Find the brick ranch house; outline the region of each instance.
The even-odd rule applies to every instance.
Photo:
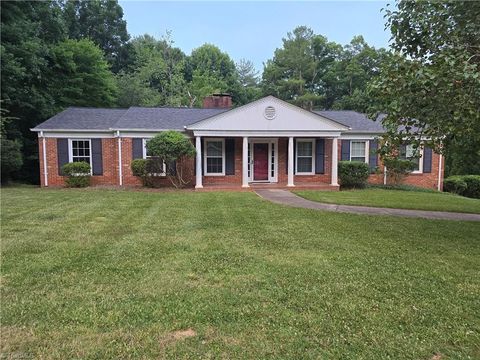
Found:
[[[381,124],[368,119],[365,115],[352,111],[308,111],[271,96],[231,109],[231,97],[222,93],[205,98],[203,108],[174,108],[168,107],[152,108],[132,107],[128,109],[69,108],[32,129],[38,133],[39,143],[41,186],[64,186],[64,180],[60,168],[68,162],[85,161],[92,166],[92,185],[125,186],[140,186],[140,180],[132,174],[131,163],[133,159],[148,157],[145,142],[160,132],[168,130],[180,131],[190,138],[196,147],[196,157],[187,164],[188,169],[184,169],[196,189],[221,188],[278,187],[303,187],[338,190],[338,160],[351,160],[367,162],[372,171],[369,183],[386,183],[385,169],[375,151],[379,138],[385,132]],[[405,183],[440,190],[443,182],[442,156],[433,152],[430,148],[424,147],[415,171],[407,176]],[[401,156],[408,157],[413,149],[406,145],[401,152]],[[158,183],[166,185],[170,184],[164,175],[158,174]]]

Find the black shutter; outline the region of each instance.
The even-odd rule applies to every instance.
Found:
[[[341,143],[341,161],[349,161],[350,159],[350,140],[342,140]]]
[[[319,139],[316,139],[316,148],[315,169],[315,173],[318,174],[324,174],[324,166],[325,146],[325,139],[321,138],[317,138]]]
[[[61,167],[69,162],[68,145],[68,139],[64,139],[60,138],[58,139],[57,140],[57,150],[58,170],[58,174],[62,176],[65,174],[63,172]]]
[[[378,141],[376,140],[370,140],[369,145],[370,150],[369,151],[369,165],[371,173],[375,172],[375,170],[378,164],[378,156],[377,152],[378,146]]]
[[[424,147],[423,154],[423,172],[426,173],[431,173],[432,167],[432,149],[429,147]]]
[[[227,175],[235,175],[235,139],[233,138],[226,138],[225,141],[225,157],[226,155],[225,164],[225,168],[226,166],[225,173]]]
[[[132,141],[132,159],[142,159],[143,157],[143,139],[139,138],[133,138]]]
[[[171,162],[169,168],[169,175],[175,176],[176,174],[176,162],[175,160]]]
[[[103,175],[103,169],[102,148],[102,139],[91,139],[92,153],[92,171],[93,175]]]

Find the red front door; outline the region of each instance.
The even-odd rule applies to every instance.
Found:
[[[253,164],[254,174],[253,181],[263,181],[268,180],[268,143],[253,143],[253,150],[254,164]]]

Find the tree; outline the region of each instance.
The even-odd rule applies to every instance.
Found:
[[[128,41],[130,37],[127,31],[126,22],[123,18],[123,10],[116,0],[67,0],[63,9],[63,14],[68,34],[70,38],[79,40],[89,38],[102,49],[108,62],[112,67],[112,71],[116,73],[130,66],[133,59],[132,48]]]
[[[254,64],[250,60],[242,59],[236,64],[237,77],[238,79],[237,86],[238,90],[234,92],[237,94],[237,104],[242,105],[248,103],[257,99],[261,97],[262,93],[259,84],[259,72],[255,68]]]
[[[459,151],[459,147],[467,146],[464,151],[476,158],[476,164],[480,163],[479,151],[480,147],[480,52],[480,3],[463,1],[448,2],[426,1],[417,2],[407,1],[398,1],[396,10],[386,10],[387,23],[392,33],[392,46],[396,53],[384,66],[380,76],[369,86],[369,93],[378,102],[372,109],[372,113],[380,111],[387,113],[382,122],[388,130],[386,145],[396,146],[406,140],[419,146],[422,137],[429,139],[427,144],[446,154],[448,159],[451,150]]]
[[[129,72],[122,71],[117,78],[119,89],[118,105],[123,106],[162,106],[166,105],[173,106],[185,106],[188,102],[186,83],[184,77],[185,59],[185,55],[180,49],[173,47],[173,42],[168,31],[167,34],[162,40],[157,40],[151,36],[146,35],[135,38],[132,42],[135,52],[135,61],[132,67],[133,71]]]
[[[232,94],[233,101],[237,103],[238,95],[238,79],[235,64],[226,53],[224,53],[216,46],[209,44],[205,44],[200,47],[192,51],[191,55],[187,58],[185,70],[185,78],[188,83],[188,90],[192,97],[196,99],[195,105],[201,105],[203,98],[215,92],[224,92]]]
[[[184,171],[189,168],[187,165],[188,160],[195,155],[196,151],[190,140],[182,134],[176,131],[165,131],[156,136],[148,141],[146,145],[149,153],[150,153],[166,166],[166,175],[174,186],[178,188],[184,187],[190,181],[186,180],[187,177],[194,174],[185,174]]]
[[[5,136],[9,139],[16,139],[23,149],[23,166],[16,175],[23,181],[38,182],[37,136],[28,130],[55,113],[55,100],[49,90],[51,79],[48,75],[50,64],[47,59],[51,52],[52,46],[65,38],[63,22],[61,16],[61,9],[57,2],[24,2],[5,1],[0,2],[1,10],[1,89],[2,107],[8,110],[10,115],[15,118],[5,126]]]
[[[263,74],[263,94],[271,94],[310,110],[314,108],[325,108],[350,109],[362,111],[366,108],[368,100],[365,91],[367,81],[378,74],[379,64],[387,53],[382,49],[378,50],[367,45],[362,36],[355,36],[350,43],[344,47],[334,42],[329,42],[326,37],[314,34],[312,30],[304,26],[296,28],[283,39],[283,47],[275,50],[273,59],[267,61]]]
[[[67,40],[60,43],[52,49],[51,67],[52,77],[52,84],[50,91],[59,107],[62,108],[66,106],[110,106],[114,104],[116,88],[113,74],[108,70],[108,65],[103,56],[101,49],[96,46],[91,40],[83,39],[85,40]]]

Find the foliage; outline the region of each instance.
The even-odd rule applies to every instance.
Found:
[[[370,171],[367,163],[362,162],[352,161],[339,161],[338,168],[339,182],[342,188],[362,188],[366,186]]]
[[[89,186],[90,182],[91,174],[91,168],[89,164],[85,162],[72,162],[66,164],[62,166],[62,171],[66,177],[65,182],[68,187],[85,187]]]
[[[449,177],[444,179],[443,187],[444,191],[456,194],[461,195],[464,193],[467,188],[467,184],[463,178],[462,176],[451,176]]]
[[[131,169],[134,176],[140,177],[143,186],[150,186],[151,184],[149,172],[148,173],[147,167],[148,159],[134,159],[131,163]]]
[[[17,140],[12,140],[1,137],[0,141],[1,143],[1,158],[0,162],[1,166],[1,182],[5,183],[9,181],[14,173],[20,170],[20,169],[23,164],[22,151],[21,153],[22,148],[21,143]]]
[[[480,199],[480,175],[459,175],[455,176],[450,176],[444,180],[444,191],[455,193],[463,196]]]
[[[116,0],[70,0],[65,2],[63,10],[63,17],[69,38],[78,40],[85,39],[89,39],[99,46],[105,55],[108,62],[112,67],[113,72],[117,72],[130,66],[133,60],[133,49],[128,41],[130,37],[127,31],[126,22],[123,18],[123,10]]]
[[[190,140],[182,134],[176,131],[164,131],[148,141],[146,146],[149,153],[156,157],[166,165],[166,175],[174,186],[178,188],[184,187],[189,182],[185,179],[188,174],[183,173],[188,167],[185,165],[188,160],[195,155],[196,152],[194,147]]]
[[[265,94],[271,94],[310,110],[317,107],[326,108],[349,109],[363,111],[367,105],[367,98],[364,93],[367,81],[377,74],[379,65],[388,54],[382,49],[378,50],[367,45],[362,36],[354,37],[350,44],[343,47],[336,43],[328,41],[326,37],[314,34],[313,30],[304,26],[296,28],[283,39],[283,47],[275,50],[273,59],[267,61],[263,74],[263,90]]]
[[[63,106],[88,106],[105,107],[113,105],[115,100],[116,86],[113,75],[108,69],[108,65],[104,58],[102,51],[91,40],[85,39],[83,40],[66,40],[53,47],[52,52],[52,61],[51,72],[52,84],[50,88],[50,92],[56,100],[57,103]]]
[[[385,156],[381,158],[385,166],[387,171],[387,180],[388,184],[392,184],[397,185],[401,184],[405,177],[414,170],[415,164],[413,161],[400,159],[396,156]]]
[[[426,145],[448,154],[449,144],[453,143],[457,146],[465,145],[469,154],[478,154],[480,145],[480,51],[480,3],[463,1],[440,2],[436,1],[401,1],[397,2],[397,8],[393,10],[386,10],[387,23],[392,33],[392,47],[397,53],[384,64],[380,75],[370,86],[369,93],[376,101],[376,105],[371,109],[388,114],[383,118],[383,124],[388,130],[386,146],[395,145],[404,140],[419,144],[421,135],[431,140]],[[476,163],[480,162],[480,157],[476,156]],[[468,139],[463,145],[461,139]]]

